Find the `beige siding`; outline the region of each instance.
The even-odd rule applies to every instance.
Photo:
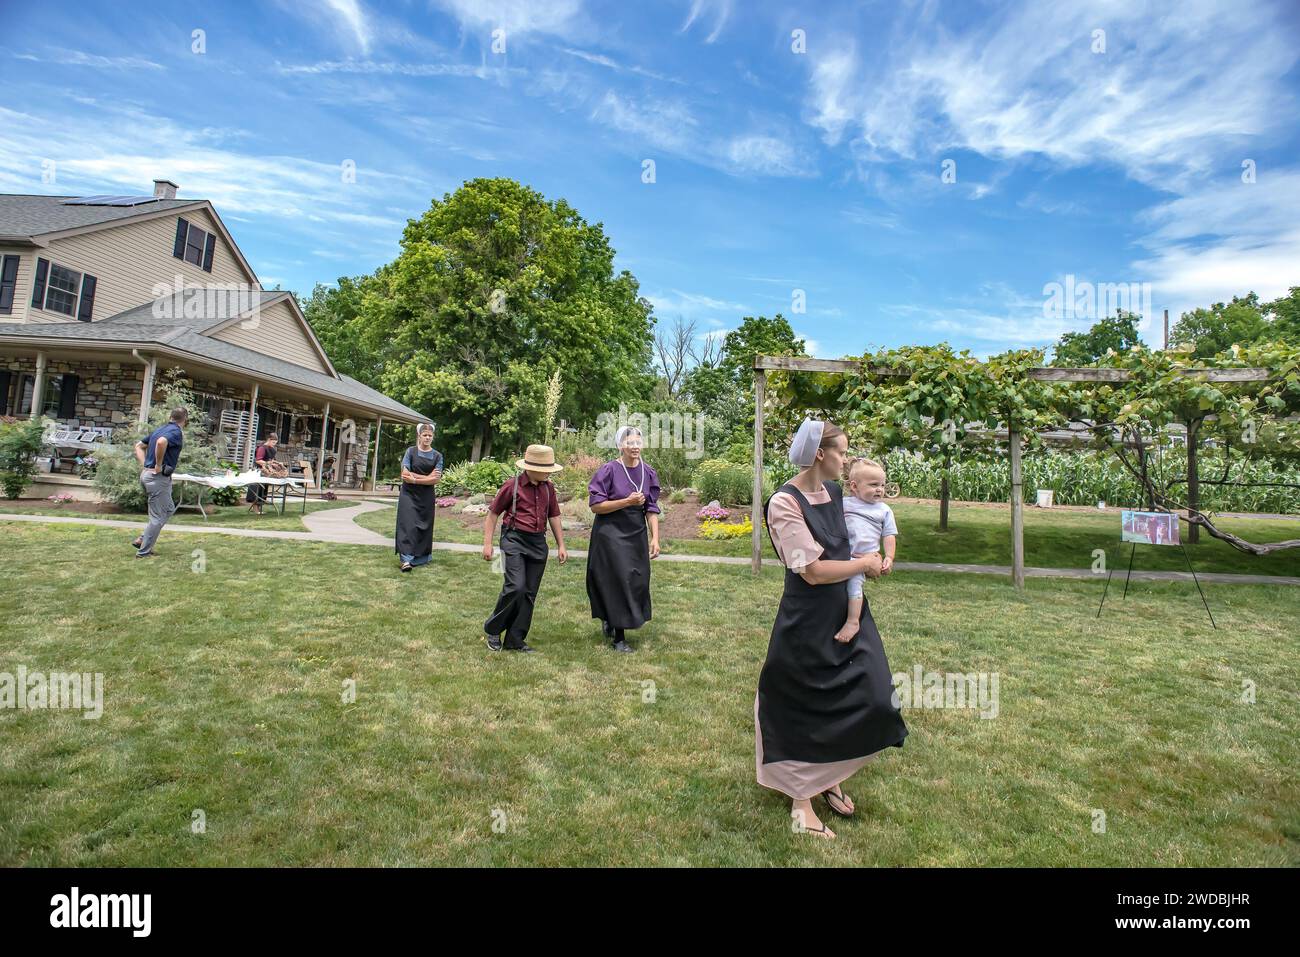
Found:
[[[288,303],[281,301],[261,310],[254,324],[250,319],[234,323],[215,333],[215,338],[330,375],[328,369]]]
[[[36,251],[29,247],[10,247],[0,246],[0,260],[7,255],[18,255],[20,260],[12,312],[8,314],[0,314],[0,321],[21,322],[26,316],[31,294],[32,265],[35,261]]]
[[[93,320],[103,319],[156,298],[154,288],[157,283],[172,287],[178,274],[185,286],[257,282],[256,278],[246,273],[235,254],[225,241],[206,210],[191,211],[153,218],[144,222],[125,224],[52,241],[39,255],[59,265],[95,276],[97,281]],[[178,217],[182,217],[216,235],[212,273],[206,272],[199,267],[172,256]],[[30,303],[31,287],[37,255],[28,251],[20,268],[19,286],[26,290],[26,303]],[[57,312],[29,308],[26,315],[29,322],[62,322],[76,319]]]

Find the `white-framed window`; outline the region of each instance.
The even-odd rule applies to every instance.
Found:
[[[82,283],[82,273],[51,263],[44,305],[46,310],[59,312],[71,316],[75,314]]]

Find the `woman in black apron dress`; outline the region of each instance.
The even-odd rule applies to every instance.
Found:
[[[395,551],[401,560],[401,571],[409,572],[413,567],[429,563],[432,553],[432,533],[436,510],[436,493],[435,484],[441,477],[442,455],[432,448],[434,430],[432,424],[426,423],[419,426],[417,446],[408,448],[403,458],[402,473],[403,481],[399,498],[395,535]]]
[[[848,442],[843,432],[829,423],[805,421],[791,449],[791,459],[804,469],[777,492],[793,497],[809,533],[823,551],[809,563],[773,544],[787,565],[782,597],[759,682],[755,705],[757,775],[760,783],[791,796],[797,829],[823,837],[834,837],[812,810],[811,799],[823,793],[832,812],[851,817],[855,807],[839,785],[885,747],[901,747],[907,730],[895,701],[889,665],[868,604],[864,604],[858,633],[846,643],[834,639],[847,613],[847,580],[857,573],[880,577],[879,555],[851,557],[840,486],[830,479],[841,474]],[[771,535],[771,497],[765,505]]]
[[[616,651],[630,653],[634,649],[626,642],[625,629],[638,629],[651,618],[651,560],[659,554],[658,527],[659,507],[657,503],[659,484],[656,472],[641,457],[642,433],[634,427],[623,427],[616,436],[620,457],[602,465],[589,484],[589,502],[595,516],[590,538],[586,582],[592,618],[601,619],[604,634]]]

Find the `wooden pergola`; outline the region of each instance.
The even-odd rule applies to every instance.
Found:
[[[867,366],[862,361],[759,355],[754,360],[755,378],[754,484],[751,517],[753,527],[751,558],[751,572],[757,576],[761,567],[763,524],[763,476],[764,406],[767,371],[818,372],[886,377],[904,376],[909,374],[889,367]],[[1007,437],[1011,472],[1012,579],[1017,590],[1024,588],[1022,441],[1018,430],[1008,429]],[[1125,382],[1131,377],[1129,371],[1115,369],[1038,367],[1028,371],[1030,380],[1064,382]],[[1237,369],[1186,369],[1182,375],[1201,377],[1210,382],[1264,382],[1271,376],[1266,368],[1241,368]],[[1189,451],[1195,439],[1189,435]]]

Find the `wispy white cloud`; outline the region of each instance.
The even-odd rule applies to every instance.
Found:
[[[510,37],[522,37],[532,33],[563,35],[570,33],[582,9],[582,0],[434,0],[434,4],[457,18],[464,27],[475,29],[504,29],[508,42]]]
[[[732,0],[693,0],[687,18],[678,32],[685,32],[694,24],[707,16],[711,16],[712,24],[710,31],[705,39],[705,43],[712,44],[717,40],[730,17],[732,10]]]
[[[363,54],[369,54],[372,38],[372,29],[367,13],[357,0],[324,0],[324,8],[332,15],[341,28],[351,36]]]
[[[714,135],[684,102],[661,97],[636,98],[609,90],[591,113],[591,119],[634,137],[647,145],[735,175],[802,177],[817,175],[812,162],[794,143],[778,136],[760,132],[751,132],[728,135]]]
[[[84,66],[99,69],[140,69],[161,70],[165,68],[160,64],[139,56],[105,56],[76,50],[54,49],[41,56],[24,53],[12,54],[15,58],[31,62],[46,63],[54,63],[63,65]]]
[[[685,86],[685,81],[677,78],[646,69],[636,65],[621,63],[605,55],[572,48],[562,48],[562,52],[568,55],[592,64],[601,66],[616,72],[637,75]]]

